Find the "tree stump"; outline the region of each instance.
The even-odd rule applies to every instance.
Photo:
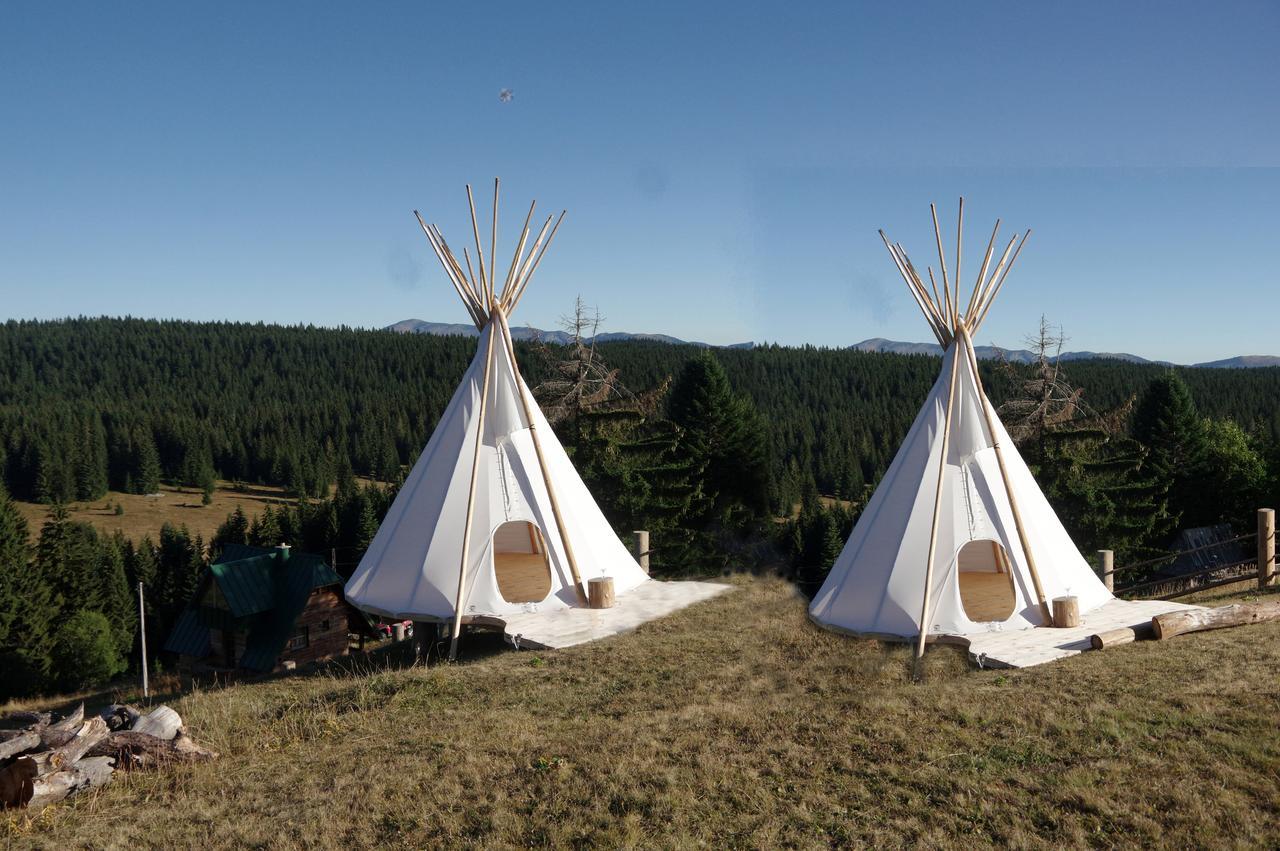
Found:
[[[589,608],[596,609],[604,609],[611,608],[616,604],[613,577],[596,577],[588,580],[588,596]]]
[[[1076,596],[1065,596],[1052,599],[1052,618],[1054,627],[1063,628],[1077,627],[1081,625],[1078,601]]]

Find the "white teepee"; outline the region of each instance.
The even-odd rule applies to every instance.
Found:
[[[542,414],[519,373],[507,317],[519,301],[560,224],[549,218],[525,256],[533,205],[502,289],[495,288],[493,245],[486,268],[468,186],[480,273],[472,274],[470,255],[464,250],[466,274],[437,228],[418,220],[480,333],[479,348],[461,383],[345,590],[348,600],[365,611],[389,617],[453,622],[451,655],[455,654],[461,621],[586,605],[585,579],[609,575],[619,595],[649,579],[611,529]],[[492,241],[496,244],[498,187],[496,179]]]
[[[1052,625],[1049,601],[1058,596],[1076,596],[1082,613],[1108,602],[1111,596],[1077,550],[1023,462],[983,391],[972,341],[1029,233],[1011,239],[994,270],[989,271],[1000,221],[992,234],[968,307],[961,306],[959,285],[963,207],[961,199],[955,274],[949,278],[935,209],[933,217],[942,279],[941,296],[930,268],[928,289],[901,247],[881,237],[945,353],[941,374],[810,608],[810,616],[823,626],[863,635],[916,640],[919,656],[927,638]]]

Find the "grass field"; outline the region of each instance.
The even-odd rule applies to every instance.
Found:
[[[834,635],[808,623],[804,601],[782,580],[739,578],[733,592],[618,638],[551,654],[503,651],[494,638],[470,638],[460,664],[405,668],[400,644],[359,674],[339,669],[171,697],[196,737],[224,754],[214,763],[160,775],[137,775],[49,810],[33,822],[9,815],[6,838],[14,847],[519,847],[544,845],[586,847],[1072,846],[1275,847],[1280,843],[1280,623],[1139,643],[1027,670],[978,672],[955,647],[930,648],[921,683],[911,683],[909,649]]]
[[[269,505],[282,505],[294,502],[284,488],[265,485],[250,485],[219,481],[210,505],[202,505],[203,492],[163,485],[158,495],[141,495],[109,491],[102,499],[67,504],[72,519],[87,522],[100,531],[110,534],[119,528],[130,540],[138,541],[148,535],[156,541],[163,524],[185,525],[193,535],[198,533],[207,542],[238,505],[252,522]],[[50,511],[49,505],[14,500],[19,510],[29,523],[32,539],[36,538]],[[357,478],[361,487],[376,483],[373,479]],[[115,505],[123,507],[123,514],[116,514]]]
[[[198,490],[177,488],[163,484],[158,495],[140,495],[110,491],[102,499],[67,504],[72,519],[88,522],[101,532],[111,533],[118,529],[135,542],[148,535],[155,541],[163,524],[184,525],[194,534],[200,534],[207,542],[221,523],[239,506],[251,520],[261,513],[267,505],[286,503],[290,501],[282,488],[259,485],[233,487],[231,483],[219,481],[210,505],[202,505],[203,494]],[[50,511],[50,505],[14,501],[28,522],[33,538],[37,536]],[[123,513],[118,515],[114,509],[117,504],[123,507]]]

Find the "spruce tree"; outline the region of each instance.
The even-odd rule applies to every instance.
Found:
[[[151,494],[160,490],[161,468],[159,453],[152,435],[149,430],[141,430],[135,435],[134,452],[134,472],[132,478],[135,492],[141,494]]]
[[[32,694],[45,687],[51,664],[49,654],[51,639],[50,631],[57,618],[58,610],[51,587],[32,560],[28,539],[28,525],[0,484],[0,672],[0,700]]]
[[[1170,371],[1149,383],[1135,411],[1133,421],[1133,436],[1148,449],[1146,468],[1158,482],[1167,485],[1170,512],[1182,526],[1200,526],[1206,521],[1197,497],[1201,482],[1206,473],[1205,463],[1207,447],[1203,424],[1198,415],[1188,387],[1176,372]]]
[[[101,610],[110,623],[116,645],[122,656],[129,656],[137,629],[137,607],[134,589],[129,582],[126,567],[126,542],[122,533],[118,530],[114,535],[100,542],[97,579],[100,584]]]
[[[669,407],[670,418],[681,429],[683,450],[703,468],[703,488],[711,503],[705,519],[735,524],[764,517],[770,508],[771,486],[768,450],[769,438],[764,422],[750,401],[733,393],[723,368],[711,352],[705,352],[687,363],[672,389]]]

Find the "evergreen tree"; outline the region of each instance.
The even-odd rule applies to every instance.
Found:
[[[160,458],[154,439],[149,430],[139,431],[135,437],[134,450],[134,464],[133,485],[136,493],[149,494],[158,492],[160,488],[161,470]]]
[[[55,504],[42,528],[36,547],[36,565],[52,589],[59,610],[64,617],[81,609],[102,610],[102,585],[97,579],[98,543],[96,532],[88,524],[72,521],[65,505]]]
[[[284,542],[283,534],[277,513],[271,506],[267,506],[261,515],[251,523],[247,541],[254,546],[263,547],[275,547]]]
[[[101,611],[108,619],[117,648],[121,655],[127,657],[131,652],[137,630],[137,608],[134,586],[130,586],[126,564],[126,540],[121,532],[117,531],[114,535],[100,542],[97,578],[100,584]]]
[[[82,422],[77,449],[75,468],[75,498],[84,501],[100,498],[107,490],[107,444],[100,418],[95,414],[88,417]]]
[[[1169,371],[1149,384],[1134,414],[1132,435],[1148,449],[1147,469],[1157,482],[1167,485],[1170,512],[1182,526],[1200,526],[1208,519],[1201,512],[1197,492],[1206,473],[1205,463],[1207,447],[1203,424],[1198,415],[1188,387],[1176,372]]]
[[[33,563],[28,542],[28,526],[5,490],[0,485],[0,672],[0,700],[34,693],[45,686],[50,669],[50,630],[58,613],[52,590],[39,569]]]
[[[670,418],[682,431],[682,448],[703,470],[703,491],[711,502],[705,520],[740,525],[745,521],[763,518],[768,512],[771,500],[767,429],[750,401],[733,393],[723,368],[712,354],[705,352],[687,363],[672,389],[669,407]]]
[[[210,543],[211,557],[216,558],[228,544],[234,544],[245,545],[249,543],[249,522],[241,506],[237,505],[235,510],[218,528]]]

